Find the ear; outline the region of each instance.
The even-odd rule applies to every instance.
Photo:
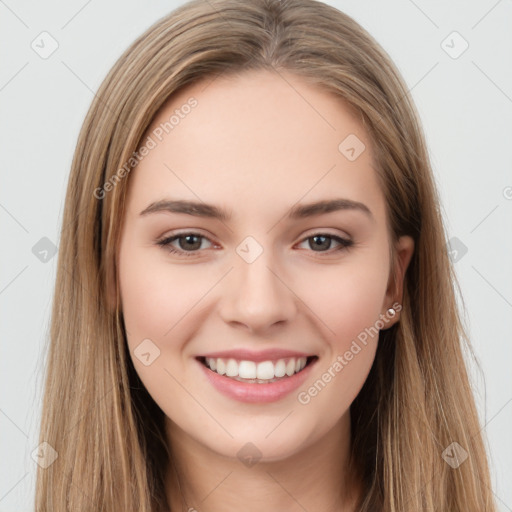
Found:
[[[394,276],[391,272],[383,306],[382,314],[387,315],[387,311],[396,303],[400,304],[400,308],[394,308],[396,313],[388,327],[390,327],[398,321],[399,312],[402,308],[403,287],[405,274],[412,257],[414,250],[414,240],[409,236],[404,235],[400,237],[395,246]]]

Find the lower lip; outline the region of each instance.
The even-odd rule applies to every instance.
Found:
[[[221,393],[231,398],[242,402],[255,403],[264,403],[273,402],[281,399],[299,387],[305,380],[311,372],[311,368],[316,363],[317,359],[313,359],[304,369],[290,377],[282,378],[282,380],[269,383],[244,383],[219,374],[211,370],[198,360],[196,360],[212,385]]]

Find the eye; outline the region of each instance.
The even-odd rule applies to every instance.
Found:
[[[329,253],[335,252],[346,249],[352,246],[354,242],[351,240],[343,238],[339,236],[326,233],[316,233],[304,239],[301,243],[313,241],[308,245],[311,247],[321,249],[327,249],[318,251],[313,249],[313,252]],[[331,251],[331,244],[333,240],[340,245],[332,250]]]
[[[205,249],[202,246],[202,240],[210,240],[206,237],[198,233],[190,232],[170,236],[156,242],[156,244],[164,248],[169,252],[173,254],[182,255],[187,257],[197,255],[200,249]],[[355,243],[351,240],[343,238],[339,236],[326,233],[316,233],[302,240],[301,244],[307,242],[314,241],[308,245],[315,249],[311,252],[330,253],[347,249]],[[330,249],[333,240],[340,246]],[[179,247],[170,245],[177,241]]]
[[[157,242],[157,245],[164,247],[171,253],[187,256],[194,256],[198,249],[201,249],[202,239],[208,240],[205,236],[193,232],[189,233],[184,233],[165,238]],[[174,241],[178,241],[179,249],[171,245]]]

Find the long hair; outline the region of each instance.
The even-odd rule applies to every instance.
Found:
[[[485,446],[464,359],[464,349],[472,350],[456,302],[457,281],[448,253],[439,199],[419,118],[404,82],[389,56],[357,22],[337,9],[313,0],[192,0],[161,19],[134,42],[116,62],[96,94],[80,132],[67,187],[47,356],[40,443],[46,442],[59,456],[47,467],[38,467],[35,501],[37,512],[120,511],[156,512],[166,509],[163,471],[171,456],[164,434],[164,414],[145,389],[135,371],[128,352],[119,294],[117,258],[129,173],[125,165],[132,158],[157,111],[176,92],[193,82],[248,70],[289,71],[348,102],[358,114],[373,146],[379,181],[386,199],[388,226],[393,241],[403,234],[413,237],[416,247],[405,276],[400,321],[380,334],[374,363],[364,386],[351,406],[351,458],[363,477],[364,489],[360,512],[437,511],[495,512]],[[462,453],[454,441],[469,455],[457,468],[447,463],[445,454]]]

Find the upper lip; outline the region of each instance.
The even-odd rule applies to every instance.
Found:
[[[254,351],[246,349],[235,349],[231,350],[213,352],[199,356],[197,357],[243,360],[258,362],[272,360],[270,361],[289,358],[311,357],[313,354],[283,349],[268,349],[260,351]]]

